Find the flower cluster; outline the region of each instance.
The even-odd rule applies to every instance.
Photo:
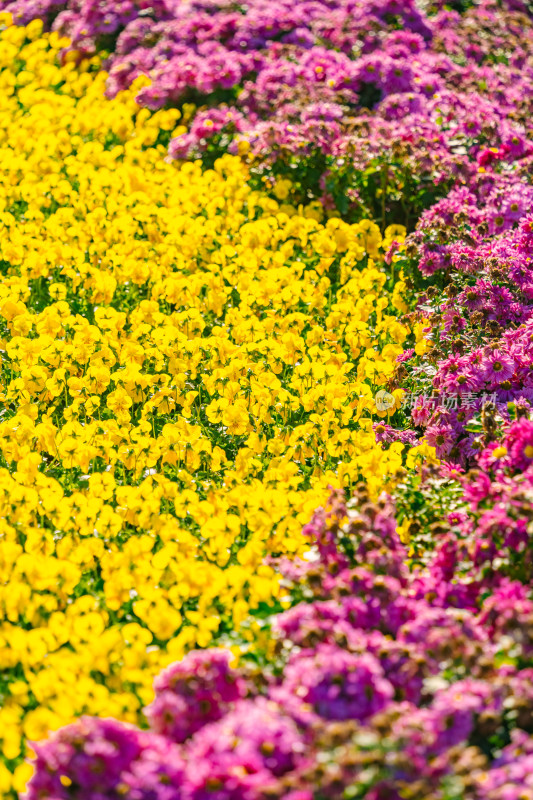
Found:
[[[401,357],[400,373],[405,387],[410,380],[414,402],[411,416],[415,426],[424,430],[426,441],[437,448],[437,455],[465,466],[472,464],[487,440],[483,435],[480,412],[488,400],[495,405],[496,427],[515,418],[529,414],[533,403],[531,372],[533,321],[533,218],[530,212],[533,199],[533,187],[530,181],[531,157],[525,157],[512,172],[500,174],[493,163],[481,168],[468,187],[456,188],[422,215],[416,232],[410,235],[403,252],[397,250],[391,257],[423,283],[423,296],[419,299],[420,315],[430,319],[428,338],[432,346],[419,358],[415,353]],[[433,394],[454,396],[454,403],[434,405]]]
[[[506,574],[514,554],[501,552],[492,573],[464,571],[466,560],[457,557],[460,548],[469,549],[468,521],[474,544],[476,515],[467,510],[457,515],[426,566],[408,570],[405,549],[397,534],[393,507],[386,495],[371,503],[364,483],[347,504],[338,492],[304,530],[316,557],[311,561],[281,565],[296,605],[271,620],[275,647],[268,666],[258,676],[245,661],[230,668],[228,654],[219,649],[190,654],[155,680],[156,699],[149,709],[150,733],[103,720],[83,719],[37,746],[36,773],[29,786],[28,800],[50,797],[66,800],[119,797],[125,793],[136,798],[239,800],[243,798],[335,798],[350,790],[355,797],[458,797],[478,800],[528,797],[533,701],[533,604],[526,585]],[[182,708],[184,700],[204,716],[200,719],[193,712],[191,729],[173,728],[174,710]],[[508,435],[508,444],[523,436],[515,428]],[[532,480],[533,468],[520,474],[523,480]],[[462,502],[473,499],[473,481]],[[166,745],[169,762],[160,763]],[[117,740],[128,742],[117,753]]]
[[[178,1],[0,0],[0,33],[0,331],[0,793],[26,793],[28,800],[291,800],[431,798],[438,800],[518,800],[531,797],[533,682],[533,402],[532,141],[533,27],[530,4],[509,0],[452,3],[406,0]]]
[[[408,224],[456,178],[467,182],[478,160],[512,160],[523,150],[532,115],[531,96],[533,29],[526,2],[512,0],[469,3],[463,15],[435,2],[422,10],[414,0],[296,0],[253,0],[244,4],[206,0],[141,2],[80,0],[1,0],[0,5],[22,24],[38,17],[71,40],[66,58],[95,54],[98,49],[110,50],[108,92],[112,96],[134,84],[143,75],[150,82],[138,91],[138,103],[153,110],[171,106],[185,110],[191,125],[171,138],[170,153],[174,158],[202,157],[206,164],[225,151],[248,153],[262,177],[283,181],[288,174],[298,178],[302,199],[312,194],[346,211],[375,215]]]
[[[394,483],[407,446],[399,442],[386,452],[376,443],[372,427],[377,387],[387,384],[405,343],[424,351],[423,325],[411,327],[397,319],[406,285],[388,287],[383,254],[406,233],[397,226],[383,233],[368,219],[350,225],[312,205],[297,207],[252,190],[247,168],[237,156],[225,156],[204,172],[199,163],[178,165],[166,162],[166,139],[180,122],[176,110],[149,112],[134,101],[135,87],[112,100],[104,98],[105,79],[98,59],[58,65],[58,55],[66,43],[55,33],[43,35],[39,21],[24,27],[2,26],[0,88],[5,103],[0,116],[0,375],[0,656],[2,663],[0,726],[0,793],[22,788],[27,772],[23,745],[83,714],[106,715],[137,723],[141,708],[152,700],[152,677],[194,647],[206,647],[223,636],[230,643],[255,637],[263,614],[284,597],[278,573],[263,560],[266,553],[291,556],[305,551],[300,529],[336,482],[349,486],[365,476],[373,496]],[[156,716],[165,707],[175,733],[217,719],[211,710],[192,709],[186,690],[178,702],[163,694],[153,709]]]

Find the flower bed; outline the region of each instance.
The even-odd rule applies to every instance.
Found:
[[[295,606],[273,619],[271,648],[259,670],[245,659],[232,668],[229,653],[219,649],[197,651],[161,673],[155,681],[156,698],[146,711],[151,730],[143,731],[112,721],[86,718],[60,731],[37,748],[37,772],[30,784],[28,798],[118,798],[122,796],[165,798],[335,798],[349,792],[351,797],[378,798],[400,797],[487,798],[526,797],[531,776],[533,671],[531,667],[533,605],[526,585],[515,577],[530,581],[530,556],[516,538],[489,564],[503,520],[492,517],[492,536],[479,538],[490,512],[479,513],[479,505],[495,501],[472,480],[463,494],[478,510],[450,514],[451,527],[424,568],[407,569],[407,553],[397,534],[393,506],[385,499],[371,504],[364,484],[346,505],[342,495],[333,496],[328,512],[319,512],[304,530],[318,557],[313,563],[284,565]],[[506,480],[504,498],[511,501],[514,483],[531,485],[532,471]]]
[[[2,707],[2,790],[23,787],[25,739],[36,739],[83,713],[113,715],[134,723],[151,697],[153,675],[192,648],[222,641],[235,646],[254,638],[263,617],[281,606],[280,577],[263,556],[302,554],[301,528],[337,479],[350,486],[365,475],[374,496],[393,481],[402,461],[402,445],[385,452],[375,443],[371,417],[376,387],[386,384],[405,341],[423,340],[395,317],[402,291],[389,291],[382,261],[391,239],[369,220],[347,225],[339,219],[324,220],[316,207],[295,208],[252,190],[247,183],[248,168],[236,157],[226,156],[207,172],[198,164],[168,165],[160,138],[173,131],[179,114],[172,110],[151,115],[133,102],[133,90],[108,101],[103,96],[105,77],[97,61],[57,66],[57,54],[65,43],[54,33],[42,37],[38,21],[24,28],[6,27],[0,35],[6,58],[0,80],[7,102],[0,125],[2,164],[0,325],[2,368],[0,559],[4,569],[1,589]]]
[[[190,123],[170,139],[169,153],[176,158],[200,157],[209,167],[224,151],[248,153],[261,186],[277,179],[279,192],[289,176],[304,203],[310,195],[354,218],[369,215],[384,227],[390,221],[413,226],[421,212],[458,181],[467,185],[476,174],[478,157],[494,146],[506,161],[522,154],[532,115],[530,84],[533,31],[526,1],[514,0],[451,3],[451,9],[440,1],[415,4],[414,0],[324,0],[294,2],[254,0],[245,4],[212,0],[128,2],[3,0],[0,5],[22,23],[39,16],[72,42],[64,51],[67,58],[89,55],[102,48],[109,50],[107,91],[112,97],[145,75],[151,83],[138,91],[138,102],[153,111],[170,105],[183,108]]]
[[[0,438],[0,511],[1,789],[37,800],[227,800],[389,798],[503,800],[533,797],[531,504],[533,480],[531,129],[533,30],[530,6],[523,2],[399,3],[382,0],[300,3],[40,3],[8,2],[0,36],[0,88],[7,104],[0,114],[0,351],[2,358]]]

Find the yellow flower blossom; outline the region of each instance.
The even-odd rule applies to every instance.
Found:
[[[86,712],[139,722],[142,707],[151,700],[153,675],[194,646],[208,646],[225,626],[235,630],[257,611],[281,598],[280,580],[264,560],[266,553],[293,556],[306,551],[301,529],[335,484],[349,487],[364,476],[373,497],[392,484],[404,457],[402,444],[385,450],[374,441],[375,392],[388,385],[410,329],[395,316],[402,294],[387,295],[383,257],[392,239],[402,241],[402,229],[382,233],[371,220],[349,225],[334,217],[323,223],[321,207],[292,207],[289,182],[278,181],[275,200],[249,188],[247,168],[239,157],[225,156],[204,172],[197,163],[169,164],[157,135],[176,130],[177,111],[142,111],[134,101],[138,86],[112,100],[104,99],[105,77],[98,60],[59,62],[58,53],[65,44],[55,33],[41,35],[40,23],[14,28],[0,15],[0,177],[0,397],[0,657],[3,675],[0,744],[0,791],[22,791],[29,774],[24,745]],[[431,457],[425,445],[407,458]],[[425,346],[422,330],[415,330],[417,348]]]

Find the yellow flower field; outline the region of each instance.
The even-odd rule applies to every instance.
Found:
[[[152,699],[152,676],[193,647],[226,639],[244,623],[241,636],[251,636],[262,608],[284,599],[275,571],[264,563],[265,554],[296,556],[306,550],[300,528],[327,497],[329,485],[352,485],[364,475],[374,496],[392,482],[402,463],[402,444],[385,451],[374,442],[375,392],[390,379],[406,339],[422,338],[397,320],[404,286],[400,280],[389,296],[382,257],[399,228],[382,233],[368,220],[351,226],[334,217],[325,220],[319,206],[296,207],[250,190],[244,163],[227,155],[205,172],[196,161],[178,166],[165,160],[168,137],[180,124],[178,111],[147,112],[134,104],[135,89],[111,101],[104,98],[105,78],[96,61],[58,66],[57,53],[64,44],[56,34],[42,35],[40,22],[12,28],[4,16],[0,42],[0,354],[0,698],[0,791],[22,790],[30,768],[23,761],[25,739],[38,739],[84,712],[138,721],[141,708]]]

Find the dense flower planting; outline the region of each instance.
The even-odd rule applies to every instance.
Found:
[[[134,722],[151,697],[153,676],[192,647],[205,647],[222,635],[230,644],[251,638],[262,616],[283,598],[279,577],[263,556],[303,553],[301,528],[337,481],[349,486],[366,476],[373,496],[395,481],[404,445],[385,451],[376,443],[372,427],[375,390],[389,380],[405,341],[424,350],[423,323],[403,324],[396,316],[403,304],[401,284],[389,292],[382,260],[392,241],[404,235],[396,226],[382,235],[376,223],[323,220],[319,207],[283,204],[249,189],[245,164],[228,155],[207,172],[197,164],[167,164],[161,139],[175,128],[179,114],[172,110],[151,114],[134,103],[133,90],[107,101],[98,61],[59,65],[56,58],[64,43],[55,33],[42,37],[39,21],[25,28],[5,27],[0,39],[3,56],[0,87],[7,100],[0,122],[1,179],[0,297],[2,380],[0,435],[2,514],[0,546],[2,697],[0,739],[7,766],[0,770],[3,791],[9,788],[13,768],[18,789],[25,774],[24,738],[34,739],[84,713],[113,715]]]
[[[523,152],[532,115],[531,94],[533,28],[523,0],[417,3],[413,0],[254,0],[242,4],[228,0],[175,0],[103,2],[96,0],[2,0],[1,5],[23,23],[37,16],[72,41],[65,49],[66,58],[92,54],[101,47],[110,48],[108,92],[112,97],[146,75],[151,84],[140,89],[137,102],[153,110],[170,105],[184,107],[191,126],[171,137],[169,151],[174,158],[201,157],[206,165],[226,150],[248,154],[264,182],[276,175],[280,192],[288,174],[297,185],[302,199],[313,196],[348,213],[374,217],[385,227],[386,220],[413,225],[420,211],[458,180],[467,184],[476,173],[478,156],[493,146],[509,159]]]
[[[406,254],[416,251],[423,256],[416,267],[434,280],[424,299],[424,314],[431,316],[433,346],[422,363],[415,354],[403,361],[404,379],[410,378],[412,417],[415,424],[425,430],[426,440],[436,446],[438,455],[467,466],[484,444],[480,437],[479,412],[486,399],[494,403],[499,420],[510,422],[514,415],[528,414],[533,400],[533,384],[531,379],[533,298],[533,218],[530,214],[533,188],[527,181],[532,162],[530,156],[522,161],[517,174],[500,176],[488,167],[473,191],[455,190],[422,216],[417,232],[406,245]],[[447,234],[453,219],[456,224],[454,233]],[[432,394],[449,401],[441,403]]]
[[[319,512],[304,530],[317,554],[315,562],[285,565],[290,590],[298,604],[273,620],[273,651],[268,668],[258,671],[246,666],[231,667],[229,652],[217,648],[193,653],[163,672],[155,682],[156,700],[146,709],[151,731],[142,731],[117,722],[85,718],[60,731],[37,749],[37,774],[31,782],[28,797],[81,798],[114,797],[195,798],[339,798],[348,788],[351,797],[529,798],[532,737],[533,672],[531,668],[533,604],[524,585],[515,576],[516,555],[504,552],[490,572],[476,557],[479,547],[476,512],[452,519],[449,533],[441,539],[427,566],[410,571],[406,564],[407,553],[397,534],[393,507],[386,498],[372,504],[363,485],[347,504],[340,493],[333,497],[328,512]],[[476,494],[475,481],[464,492],[470,499]],[[519,476],[531,485],[530,469]]]
[[[533,797],[533,410],[532,144],[533,20],[530,4],[516,0],[449,3],[379,0],[130,2],[1,0],[0,33],[0,318],[0,791],[32,800],[297,800],[354,799],[521,800]]]

